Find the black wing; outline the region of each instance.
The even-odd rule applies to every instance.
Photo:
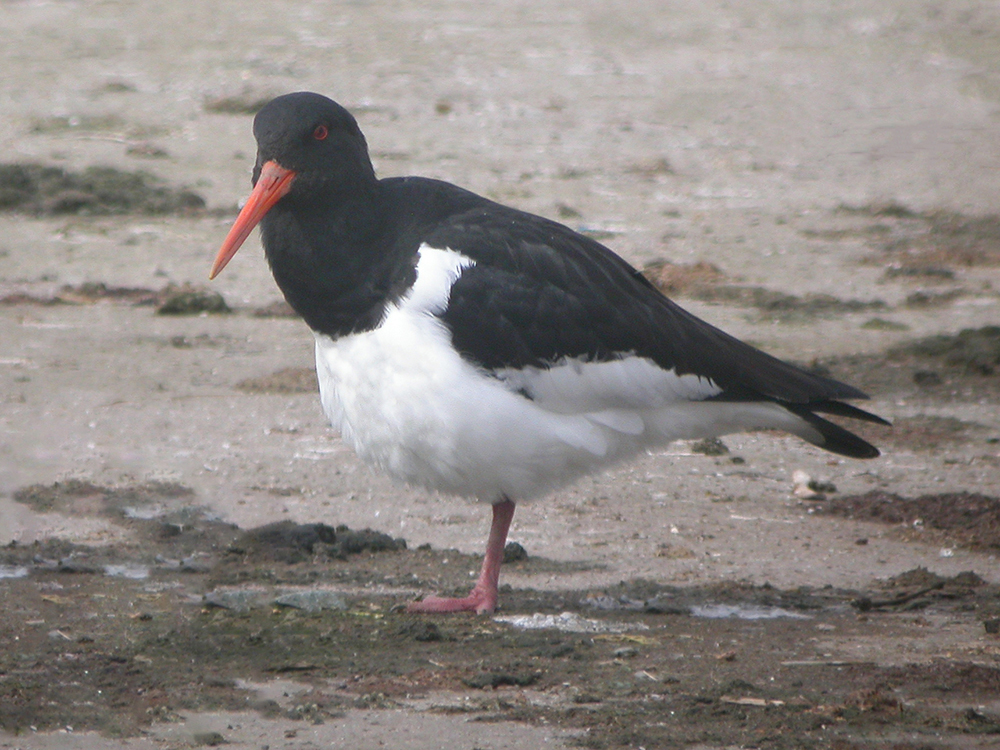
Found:
[[[604,246],[557,223],[528,214],[492,206],[458,215],[425,239],[432,246],[457,250],[475,261],[452,286],[449,304],[442,316],[452,332],[455,345],[467,357],[487,369],[517,368],[546,365],[567,357],[603,362],[629,353],[644,357],[681,375],[690,373],[710,379],[725,391],[718,398],[758,400],[763,397],[795,404],[813,404],[823,400],[868,398],[862,391],[834,380],[813,374],[759,351],[690,314],[659,292],[645,277]]]
[[[433,229],[419,239],[431,246],[461,252],[476,263],[464,270],[451,289],[448,307],[441,315],[462,355],[487,370],[518,369],[531,366],[542,367],[569,358],[606,362],[629,354],[643,357],[678,375],[691,374],[712,380],[723,392],[710,398],[731,401],[774,401],[805,419],[825,437],[823,448],[854,457],[877,457],[878,450],[850,432],[815,415],[815,411],[885,424],[885,420],[839,400],[869,398],[852,386],[808,372],[755,349],[685,311],[657,290],[644,276],[603,245],[556,222],[496,204],[460,190],[450,196],[462,209],[434,221]]]

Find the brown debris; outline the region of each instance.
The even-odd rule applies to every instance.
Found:
[[[815,510],[816,513],[841,516],[857,520],[914,526],[944,531],[960,545],[979,550],[1000,550],[1000,498],[965,491],[922,496],[909,498],[880,490],[874,490],[862,495],[851,495],[834,498]]]
[[[645,276],[667,296],[697,296],[705,287],[717,285],[726,279],[726,275],[715,265],[704,261],[699,261],[693,264],[676,264],[667,260],[662,260],[647,265],[642,271]]]

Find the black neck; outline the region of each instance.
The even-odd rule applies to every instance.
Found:
[[[266,255],[276,281],[288,302],[313,330],[336,337],[375,328],[382,319],[387,304],[397,299],[412,285],[414,277],[415,246],[409,254],[390,240],[391,230],[378,183],[374,182],[365,191],[352,191],[351,198],[342,201],[332,194],[311,194],[308,203],[290,195],[275,206],[261,221],[262,238]]]

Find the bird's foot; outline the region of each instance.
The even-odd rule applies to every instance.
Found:
[[[438,613],[471,612],[478,614],[491,614],[495,610],[498,594],[496,589],[490,591],[476,586],[468,596],[461,598],[449,598],[434,596],[427,597],[420,601],[410,603],[407,607],[407,613]]]
[[[473,612],[477,614],[490,614],[494,612],[498,598],[498,581],[505,543],[515,507],[513,502],[505,498],[493,505],[493,518],[482,567],[478,581],[468,596],[461,598],[447,598],[432,596],[408,605],[407,612],[414,613],[434,613]]]

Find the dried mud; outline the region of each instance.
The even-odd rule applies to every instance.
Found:
[[[895,666],[825,655],[815,636],[851,639],[918,637],[933,621],[971,612],[982,617],[998,612],[998,589],[973,575],[944,578],[919,570],[870,591],[801,588],[793,591],[736,584],[680,588],[639,581],[599,590],[546,593],[528,590],[506,590],[504,613],[577,614],[591,622],[624,626],[625,632],[590,633],[522,630],[505,623],[466,617],[415,617],[396,610],[406,595],[379,592],[442,584],[435,571],[454,551],[408,550],[381,536],[331,555],[331,539],[348,531],[289,525],[242,532],[200,517],[166,534],[163,518],[131,521],[149,526],[142,554],[74,549],[48,544],[3,550],[3,566],[31,571],[0,586],[4,616],[0,638],[10,645],[0,656],[0,727],[16,733],[67,727],[125,737],[193,711],[248,710],[310,724],[334,721],[347,709],[396,707],[430,696],[435,710],[490,721],[540,722],[578,731],[578,747],[684,747],[696,744],[785,748],[890,746],[891,738],[957,738],[1000,735],[1000,718],[991,699],[1000,687],[1000,668],[979,663],[975,654]],[[58,487],[30,489],[21,499],[37,503],[66,503],[99,494],[108,510],[141,497],[158,501],[165,489]],[[353,586],[342,608],[314,611],[275,604],[274,592],[334,584]],[[292,678],[309,693],[287,705],[258,698],[245,684]],[[212,595],[237,586],[257,593],[256,604],[238,606]],[[150,563],[146,577],[112,572],[125,559]],[[188,555],[207,561],[200,568],[168,563]],[[727,607],[735,616],[697,616]],[[78,563],[50,565],[58,556]],[[947,746],[922,739],[923,747]]]
[[[411,616],[398,608],[417,591],[462,589],[476,560],[452,550],[412,549],[382,533],[283,522],[243,532],[191,504],[194,492],[181,485],[158,482],[112,487],[69,481],[23,488],[14,498],[38,511],[104,516],[131,528],[134,544],[95,547],[51,541],[0,549],[0,609],[0,728],[16,734],[65,728],[127,738],[191,712],[246,710],[311,726],[336,721],[348,710],[398,708],[430,699],[430,710],[488,721],[512,721],[550,725],[574,732],[576,746],[592,748],[722,746],[786,748],[897,747],[905,736],[927,748],[961,746],[961,739],[1000,736],[1000,668],[976,649],[894,665],[831,654],[823,640],[917,639],[936,623],[960,618],[983,627],[1000,613],[1000,589],[971,573],[946,578],[919,568],[864,591],[802,586],[792,591],[732,582],[680,587],[637,580],[599,589],[548,592],[504,587],[502,615],[580,617],[598,632],[531,630],[481,618]],[[944,529],[967,545],[995,545],[998,500],[973,496],[906,499],[875,494],[820,502],[816,510],[912,527],[917,513],[927,529]],[[295,680],[300,697],[283,703],[259,697],[250,686],[279,678]],[[523,554],[509,569],[558,571],[565,566]]]

